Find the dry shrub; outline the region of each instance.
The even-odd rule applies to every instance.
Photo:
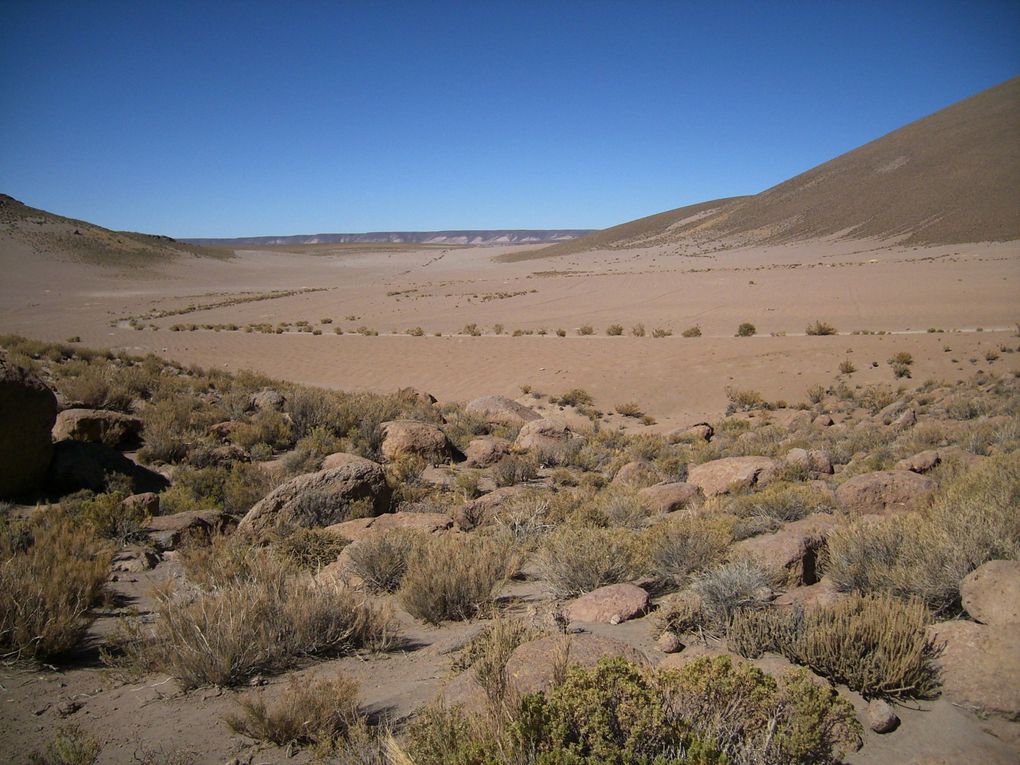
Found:
[[[438,624],[446,620],[466,620],[490,608],[497,593],[519,565],[516,554],[510,546],[497,540],[468,536],[442,534],[428,538],[415,547],[408,559],[407,568],[398,596],[401,604],[412,615],[430,624]]]
[[[491,476],[498,487],[508,487],[534,479],[538,475],[536,463],[531,459],[518,455],[511,454],[505,456],[491,468]]]
[[[494,514],[493,521],[502,534],[506,535],[514,546],[522,550],[532,549],[537,541],[552,528],[549,518],[551,513],[550,500],[548,496],[537,493],[517,498],[513,498]]]
[[[931,505],[922,512],[889,517],[875,523],[852,521],[830,534],[823,564],[824,571],[842,589],[868,592],[889,591],[902,596],[921,598],[935,613],[949,613],[959,609],[959,584],[968,573],[989,559],[1016,558],[1020,553],[1020,517],[1015,510],[1020,504],[1020,454],[1012,453],[998,456],[962,475],[938,493]]]
[[[694,325],[687,328],[681,333],[684,338],[690,338],[699,337],[702,335],[702,331],[700,325]]]
[[[728,410],[737,411],[749,411],[766,406],[762,396],[758,391],[750,390],[742,390],[727,386],[724,390],[729,401]]]
[[[615,409],[617,413],[623,416],[637,418],[642,416],[643,412],[641,406],[635,402],[623,402],[616,405]]]
[[[32,523],[0,519],[0,652],[14,658],[52,658],[66,654],[76,648],[90,623],[89,608],[101,598],[112,557],[112,546],[101,540],[88,526],[77,526],[61,515]]]
[[[757,331],[755,325],[749,322],[744,322],[739,325],[736,334],[737,337],[747,337],[755,335]]]
[[[185,459],[190,449],[201,437],[211,423],[200,411],[199,402],[190,396],[169,396],[151,404],[143,410],[143,447],[140,452],[142,459],[148,461],[175,463]]]
[[[778,482],[770,484],[760,491],[735,497],[729,502],[727,510],[739,518],[762,518],[783,523],[799,520],[812,513],[831,512],[835,509],[832,501],[822,492],[810,486]]]
[[[329,744],[345,735],[362,717],[358,703],[358,684],[349,678],[339,676],[310,682],[292,677],[286,688],[272,704],[268,704],[263,693],[238,699],[240,713],[228,716],[226,721],[231,730],[258,740],[270,742],[281,746],[292,744]]]
[[[293,442],[292,438],[290,422],[281,412],[267,410],[256,413],[249,421],[237,423],[230,433],[230,440],[246,450],[250,449],[257,444],[266,444],[275,449],[287,447]]]
[[[273,549],[286,560],[294,564],[297,568],[315,573],[334,562],[349,543],[346,539],[318,528],[282,527],[273,532]]]
[[[56,734],[43,751],[33,753],[28,760],[32,765],[92,765],[97,761],[102,748],[98,741],[88,735],[76,724],[71,724],[60,727]]]
[[[68,401],[80,403],[89,408],[100,409],[112,409],[122,411],[129,411],[132,397],[131,392],[115,379],[116,368],[98,364],[82,364],[79,373],[73,377],[61,377],[57,382],[58,388]]]
[[[701,518],[689,515],[681,515],[659,524],[648,531],[646,540],[649,568],[648,573],[662,584],[681,587],[686,585],[692,575],[718,562],[732,539],[729,524],[722,520]]]
[[[491,706],[495,709],[513,699],[508,698],[509,680],[506,671],[506,665],[513,651],[522,644],[543,636],[544,632],[518,619],[506,619],[498,617],[468,643],[454,662],[453,668],[458,671],[472,669],[479,685],[485,692]]]
[[[805,331],[808,336],[825,336],[838,334],[835,327],[828,323],[820,320],[817,320],[806,327]]]
[[[406,573],[409,559],[414,548],[423,538],[423,533],[417,530],[396,528],[382,533],[373,533],[354,543],[347,549],[348,563],[348,570],[363,580],[367,588],[374,592],[395,592],[400,586]]]
[[[172,584],[157,594],[156,620],[149,626],[134,625],[132,639],[123,646],[129,664],[144,671],[161,671],[176,677],[184,687],[239,684],[258,672],[279,671],[308,656],[338,656],[360,649],[385,650],[393,644],[396,627],[388,614],[366,602],[353,593],[333,582],[318,582],[307,575],[297,573],[278,558],[265,553],[250,553],[248,571],[209,590]]]
[[[701,611],[707,628],[719,635],[725,632],[734,613],[741,609],[765,608],[772,593],[772,575],[752,560],[738,559],[718,566],[703,573],[694,579],[691,589],[701,599]]]
[[[639,574],[640,566],[635,534],[627,530],[616,528],[571,527],[560,528],[546,535],[538,551],[536,563],[541,578],[546,581],[557,596],[568,597],[586,593],[605,585],[629,581]]]

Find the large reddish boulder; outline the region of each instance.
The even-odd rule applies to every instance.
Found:
[[[645,460],[636,460],[624,464],[617,472],[610,484],[616,486],[647,487],[660,481],[662,476],[651,463]]]
[[[654,511],[660,513],[667,513],[677,511],[696,503],[702,494],[696,485],[683,482],[673,482],[657,484],[640,490],[637,495]]]
[[[617,624],[645,614],[648,609],[649,601],[648,593],[642,588],[630,583],[620,583],[601,587],[579,597],[566,606],[565,615],[572,621]]]
[[[497,463],[504,457],[510,453],[511,445],[506,439],[490,436],[485,436],[473,439],[469,443],[465,451],[465,466],[472,468],[482,468],[489,467]]]
[[[753,456],[723,458],[703,463],[689,468],[687,482],[700,488],[706,497],[765,484],[774,476],[780,465],[776,460],[767,457]]]
[[[1020,720],[1020,642],[1017,638],[1017,625],[983,625],[967,621],[955,620],[931,625],[928,636],[943,647],[937,661],[941,669],[942,694],[954,703],[974,710],[981,715],[993,715],[1016,721]]]
[[[975,620],[987,625],[1015,625],[1020,636],[1020,560],[992,560],[980,566],[965,577],[960,586],[961,601],[964,608]]]
[[[852,477],[839,486],[836,491],[836,499],[846,510],[860,514],[885,514],[898,511],[916,509],[938,486],[933,479],[908,470],[892,470],[866,473]]]
[[[387,461],[394,461],[403,456],[416,456],[433,465],[449,462],[454,454],[454,449],[443,431],[435,425],[411,420],[397,420],[383,423],[382,427],[384,435],[380,450]]]
[[[818,555],[825,546],[828,533],[836,524],[835,518],[827,514],[813,514],[803,519],[787,524],[779,531],[750,538],[736,543],[732,549],[735,556],[752,558],[766,568],[780,572],[785,583],[792,586],[811,585],[817,581],[816,568]]]

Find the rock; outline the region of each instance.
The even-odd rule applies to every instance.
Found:
[[[482,468],[489,467],[497,463],[505,456],[510,453],[511,443],[505,439],[496,437],[486,436],[472,439],[465,450],[466,466],[472,468]]]
[[[701,496],[700,489],[692,484],[681,482],[655,484],[638,491],[638,496],[657,513],[667,513],[677,511],[696,503]]]
[[[405,387],[397,390],[397,395],[413,402],[415,401],[428,407],[432,407],[438,403],[438,399],[431,394],[425,391],[420,391],[412,387]]]
[[[313,528],[328,526],[349,519],[353,514],[371,516],[378,515],[388,510],[392,493],[381,466],[366,460],[299,476],[281,485],[253,506],[239,524],[239,530],[258,533],[277,526],[286,525]]]
[[[771,458],[754,456],[732,457],[715,460],[694,466],[689,469],[687,482],[700,488],[706,497],[712,496],[767,483],[774,475],[778,468],[779,463]]]
[[[675,653],[683,649],[683,645],[678,635],[671,631],[666,631],[661,634],[656,641],[657,648],[664,653],[669,654]]]
[[[785,429],[788,431],[793,431],[805,428],[812,422],[812,417],[810,412],[806,410],[790,409],[779,409],[772,412],[768,415],[768,419],[769,423]]]
[[[519,486],[508,486],[499,488],[474,500],[467,502],[454,510],[453,515],[454,521],[461,530],[470,530],[477,527],[491,524],[494,517],[508,501],[523,496],[529,492],[526,488]]]
[[[564,422],[556,420],[543,418],[543,419],[532,420],[524,424],[514,442],[513,447],[515,451],[561,451],[572,436],[571,432]]]
[[[591,592],[584,594],[567,605],[564,612],[570,621],[591,622],[618,624],[644,614],[648,608],[648,593],[642,588],[630,583],[620,583],[601,587]]]
[[[617,472],[610,484],[616,486],[639,486],[646,487],[656,483],[661,480],[661,476],[651,463],[644,460],[638,460],[624,464]]]
[[[228,420],[211,425],[208,430],[209,434],[215,437],[221,442],[228,442],[231,438],[233,433],[240,423]]]
[[[531,421],[540,419],[540,415],[533,410],[504,396],[487,396],[470,401],[465,408],[466,412],[479,416],[491,423],[518,425]]]
[[[929,637],[945,647],[937,661],[941,669],[943,695],[954,703],[974,710],[982,715],[994,715],[1013,721],[1020,721],[1020,642],[1015,625],[983,625],[967,621],[956,620],[934,624],[928,628]]]
[[[229,515],[217,510],[196,510],[167,515],[151,517],[143,530],[159,550],[173,550],[189,537],[196,536],[207,539],[216,534],[226,533],[234,528],[237,524],[236,520]]]
[[[882,408],[874,417],[885,425],[890,425],[910,407],[908,399],[900,399]]]
[[[909,409],[904,412],[892,423],[892,427],[899,430],[911,427],[917,423],[917,419],[915,411],[913,409]]]
[[[370,532],[370,526],[376,518],[370,517],[358,518],[326,526],[323,531],[329,534],[343,538],[353,542],[368,536]]]
[[[99,492],[105,491],[108,479],[112,473],[129,478],[132,493],[160,492],[170,484],[164,476],[137,464],[119,452],[104,444],[69,440],[54,444],[53,456],[46,479],[47,488],[51,488],[61,493],[67,493],[83,489]]]
[[[160,511],[160,502],[159,495],[153,492],[143,492],[145,493],[134,494],[127,497],[121,502],[122,506],[129,510],[140,510],[147,516],[158,516]]]
[[[112,570],[116,572],[131,573],[139,573],[150,570],[156,566],[160,559],[157,553],[143,547],[133,546],[116,552],[112,562]]]
[[[966,576],[961,583],[960,590],[962,605],[969,615],[977,621],[987,625],[1017,625],[1017,632],[1020,636],[1020,560],[994,560],[985,563]]]
[[[695,442],[702,441],[709,442],[714,435],[714,429],[709,423],[697,423],[686,428],[682,428],[671,431],[666,437],[670,444],[675,444],[683,442]]]
[[[826,577],[810,585],[796,587],[778,596],[774,602],[775,607],[790,607],[807,611],[812,608],[829,606],[835,603],[841,594],[832,581]]]
[[[400,528],[417,530],[427,533],[434,533],[451,529],[454,524],[453,518],[444,513],[416,512],[397,512],[393,513],[385,513],[369,520],[366,528],[373,533]]]
[[[941,463],[941,458],[939,452],[935,450],[925,450],[908,458],[898,461],[895,466],[895,470],[905,470],[920,474],[929,472]]]
[[[513,651],[506,665],[507,675],[513,687],[521,694],[546,690],[552,686],[555,678],[555,671],[558,663],[574,666],[592,667],[602,658],[619,656],[641,666],[649,666],[648,660],[640,651],[621,641],[589,633],[571,635],[554,635],[541,638],[523,644]]]
[[[323,460],[321,470],[332,469],[351,464],[372,465],[377,464],[372,461],[359,455],[343,452],[337,452],[326,456]]]
[[[879,699],[874,699],[868,705],[866,715],[869,728],[876,733],[883,734],[888,733],[894,730],[898,727],[900,720],[891,707],[886,701]]]
[[[0,498],[7,499],[26,494],[39,488],[45,476],[53,454],[51,433],[57,414],[57,401],[53,392],[31,372],[15,364],[5,352],[0,351]]]
[[[787,454],[784,460],[787,464],[801,469],[814,476],[825,475],[830,475],[834,473],[831,457],[827,451],[818,449],[812,450],[807,450],[800,448],[793,448]]]
[[[916,509],[937,487],[936,482],[930,478],[906,470],[891,470],[866,473],[852,477],[839,486],[836,491],[836,498],[845,509],[860,514],[885,514],[898,511]]]
[[[115,448],[133,448],[139,444],[143,426],[141,418],[113,411],[75,408],[62,411],[58,414],[52,433],[54,441],[70,440],[69,439],[102,443]]]
[[[832,417],[827,414],[820,414],[811,421],[813,425],[819,428],[826,428],[834,425],[834,421]]]
[[[752,558],[767,568],[781,570],[787,585],[811,585],[817,582],[816,567],[818,556],[825,544],[828,533],[837,523],[833,516],[826,514],[815,514],[788,524],[778,531],[742,540],[733,545],[732,551],[735,556]]]
[[[432,424],[409,420],[397,420],[383,423],[384,438],[380,450],[387,461],[393,461],[403,456],[418,456],[433,465],[449,462],[454,454],[454,448],[440,428]]]
[[[251,395],[249,402],[249,408],[261,411],[281,411],[287,399],[280,392],[268,388],[264,388]]]

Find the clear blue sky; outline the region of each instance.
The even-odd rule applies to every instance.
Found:
[[[347,231],[461,228],[601,227],[706,199],[757,192],[915,119],[1020,73],[1020,2],[1004,2],[637,2],[244,2],[0,0],[0,190],[38,207],[112,227],[182,236],[229,236]]]

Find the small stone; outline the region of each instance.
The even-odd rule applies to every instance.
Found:
[[[683,649],[683,645],[677,635],[673,631],[662,632],[656,642],[658,649],[664,653],[670,654],[675,653]]]
[[[871,730],[877,733],[882,734],[890,732],[896,729],[901,721],[886,701],[877,699],[870,702],[867,709],[867,716],[868,724]]]
[[[61,717],[67,717],[73,714],[83,707],[83,703],[82,702],[70,700],[72,701],[67,701],[60,704],[56,707],[57,714]]]

